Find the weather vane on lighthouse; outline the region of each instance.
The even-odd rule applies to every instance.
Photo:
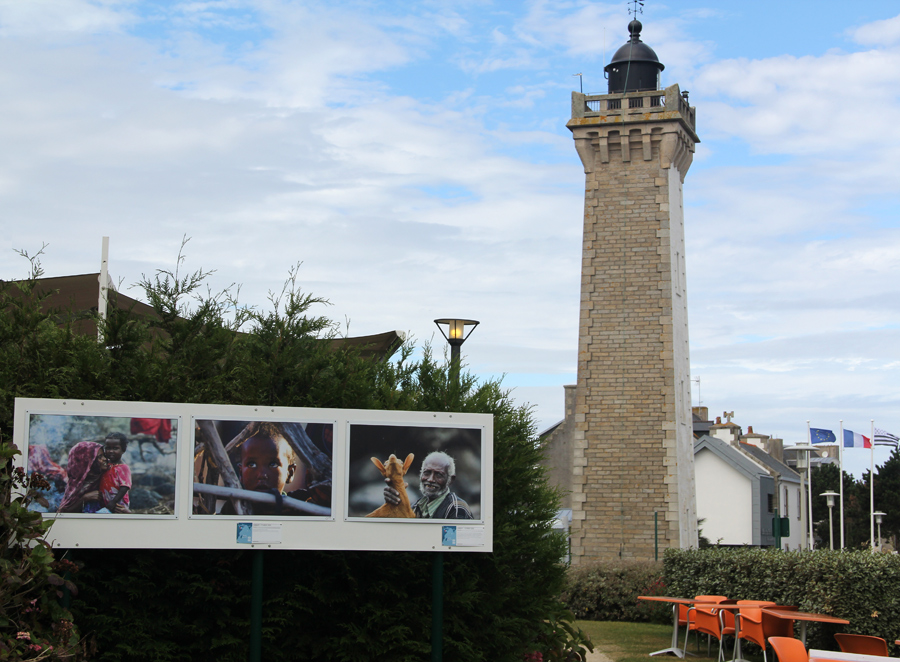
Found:
[[[629,15],[636,17],[639,13],[643,14],[643,8],[644,4],[643,0],[629,0],[629,4],[634,5],[628,9]]]

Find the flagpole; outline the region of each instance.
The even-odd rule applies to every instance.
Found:
[[[844,513],[843,490],[843,451],[844,439],[843,422],[841,419],[840,424],[840,435],[838,439],[839,453],[839,472],[840,516],[840,549],[844,550]]]
[[[871,419],[871,440],[870,451],[871,455],[870,482],[870,537],[872,552],[875,553],[875,534],[874,511],[874,419]]]
[[[808,457],[807,466],[807,483],[808,495],[807,499],[808,511],[808,549],[812,550],[814,547],[813,524],[812,519],[812,500],[811,477],[811,463],[812,452],[810,452]],[[812,446],[812,442],[810,426],[810,422],[808,419],[807,424],[808,443]]]

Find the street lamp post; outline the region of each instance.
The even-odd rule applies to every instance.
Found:
[[[443,587],[443,552],[439,550],[433,553],[432,576],[432,641],[431,662],[441,662],[442,658]],[[460,357],[460,349],[462,345],[472,333],[479,322],[475,320],[446,318],[434,319],[434,321],[443,336],[450,346],[451,352],[451,379],[455,381],[455,386],[459,387]],[[467,334],[466,327],[471,327]],[[446,333],[443,326],[447,327]]]
[[[807,509],[803,509],[807,511],[808,524],[806,528],[807,546],[809,550],[813,549],[812,519],[811,510],[811,479],[809,454],[815,451],[815,447],[810,444],[799,444],[784,448],[785,451],[791,450],[795,452],[797,468],[801,478],[801,497],[806,499]],[[806,478],[808,493],[804,491],[804,470],[806,473]]]
[[[882,551],[882,545],[881,532],[880,530],[883,518],[887,513],[880,511],[873,512],[877,526],[877,534],[878,546],[877,548],[879,552]]]
[[[833,508],[835,504],[835,497],[841,496],[838,493],[831,491],[820,494],[820,496],[826,497],[827,503],[829,510],[829,539],[830,549],[834,550],[833,539]]]

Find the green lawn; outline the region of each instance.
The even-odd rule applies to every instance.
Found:
[[[672,626],[642,623],[591,621],[577,621],[577,625],[588,634],[594,645],[594,650],[602,653],[616,662],[648,662],[648,653],[670,647]],[[717,658],[717,642],[713,641],[710,650],[710,657],[706,655],[706,637],[704,636],[698,650],[696,636],[692,635],[688,650],[698,656],[689,658],[698,662],[715,662]],[[744,644],[743,655],[746,659],[762,661],[762,654],[754,655],[751,646]],[[663,662],[667,660],[678,660],[673,656],[655,658]],[[726,648],[726,659],[731,660],[731,649]]]

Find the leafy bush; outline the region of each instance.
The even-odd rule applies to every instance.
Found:
[[[587,653],[593,651],[593,645],[588,636],[574,625],[575,616],[569,610],[559,610],[541,624],[538,636],[535,642],[536,650],[523,656],[526,662],[585,662]]]
[[[749,599],[770,600],[782,605],[796,605],[802,611],[823,613],[849,619],[850,625],[842,626],[808,623],[808,645],[813,648],[835,649],[833,635],[836,631],[879,636],[892,643],[897,637],[897,624],[900,620],[900,556],[891,554],[874,554],[870,551],[843,551],[787,552],[774,549],[745,548],[741,549],[710,548],[702,550],[667,550],[664,557],[665,577],[670,595],[687,597],[702,594],[721,594],[733,599]]]
[[[570,567],[562,599],[577,618],[610,621],[653,622],[662,623],[671,622],[671,606],[664,603],[646,602],[637,600],[638,595],[665,595],[665,585],[662,579],[663,564],[658,562],[620,561],[601,561]]]
[[[0,573],[3,588],[0,592],[0,659],[13,661],[24,660],[73,660],[79,658],[79,636],[72,623],[72,615],[59,605],[64,589],[75,590],[74,585],[59,574],[77,570],[76,566],[67,560],[57,560],[45,538],[49,525],[40,514],[27,509],[32,502],[41,500],[40,491],[49,485],[39,472],[26,476],[20,468],[13,470],[10,461],[19,451],[5,440],[0,439]]]

